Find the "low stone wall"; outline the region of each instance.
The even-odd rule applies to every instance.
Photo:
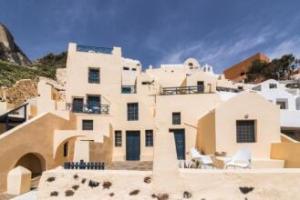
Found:
[[[300,169],[260,169],[238,170],[211,170],[189,169],[183,169],[179,170],[178,182],[182,182],[183,188],[177,188],[175,193],[171,193],[167,191],[159,194],[154,191],[155,180],[152,181],[152,171],[139,171],[107,170],[102,171],[82,170],[68,170],[56,169],[44,173],[40,182],[38,195],[38,199],[65,199],[68,194],[70,199],[130,199],[132,200],[137,199],[141,200],[154,199],[193,199],[218,200],[222,199],[231,200],[240,200],[245,198],[259,200],[266,200],[270,199],[274,200],[299,199],[300,195],[298,185],[300,181]],[[179,184],[166,182],[167,188],[170,186],[170,191],[174,191],[171,187],[175,187]],[[156,198],[159,196],[165,198]]]
[[[299,168],[300,166],[300,144],[298,141],[297,143],[285,140],[285,142],[277,143],[272,144],[271,153],[271,158],[274,159],[280,159],[285,160],[285,166],[283,167],[290,168]]]

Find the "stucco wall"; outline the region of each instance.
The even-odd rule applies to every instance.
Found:
[[[271,158],[274,159],[280,159],[285,160],[285,166],[283,167],[290,168],[299,168],[300,166],[300,143],[288,142],[280,142],[282,143],[278,143],[272,144],[271,153]]]
[[[158,128],[161,134],[171,134],[168,129],[185,129],[186,152],[196,145],[197,129],[198,120],[211,110],[217,105],[221,103],[220,97],[216,94],[200,94],[196,95],[190,94],[192,95],[178,95],[162,96],[158,96],[156,103],[157,103],[155,121]],[[172,125],[172,112],[181,112],[181,125]]]
[[[216,151],[216,145],[215,118],[215,113],[216,112],[212,111],[203,116],[198,122],[198,126],[197,137],[196,145],[199,150],[205,154],[214,154]]]
[[[55,129],[70,129],[74,128],[74,123],[70,122],[53,114],[48,113],[32,119],[21,125],[5,133],[0,136],[0,160],[5,162],[0,162],[0,191],[6,190],[6,178],[8,171],[15,167],[15,165],[20,158],[24,155],[29,153],[33,153],[39,156],[45,160],[45,169],[50,169],[62,163],[56,162],[57,161],[63,161],[60,159],[54,160],[52,155],[53,151],[53,134]]]
[[[225,152],[230,155],[234,154],[236,152],[240,149],[245,147],[251,149],[252,157],[258,159],[265,159],[270,157],[271,145],[272,143],[280,141],[280,137],[279,108],[266,100],[258,94],[251,92],[244,92],[231,99],[220,106],[216,108],[216,150],[219,152]],[[236,134],[236,120],[254,120],[256,128],[256,141],[253,143],[237,143]]]

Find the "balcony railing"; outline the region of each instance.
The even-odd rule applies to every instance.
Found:
[[[187,94],[194,94],[205,93],[204,91],[204,87],[202,86],[185,86],[181,87],[166,87],[162,88],[160,94],[163,95],[170,95]]]
[[[217,91],[230,92],[237,93],[243,91],[243,89],[239,89],[226,87],[217,86],[216,89]]]
[[[134,85],[122,85],[121,88],[121,93],[124,94],[135,94],[136,92],[136,86]]]
[[[72,105],[72,103],[67,103],[66,105],[66,109],[75,113],[79,113],[96,114],[109,114],[109,105],[105,104],[102,104],[98,106],[93,106],[84,104],[82,105]]]
[[[84,45],[77,45],[77,51],[84,52],[100,53],[108,54],[112,54],[113,48],[103,47],[90,46]]]

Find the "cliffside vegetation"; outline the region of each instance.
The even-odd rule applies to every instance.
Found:
[[[283,80],[289,80],[291,77],[296,67],[300,64],[300,60],[295,57],[295,56],[291,54],[286,54],[288,55],[284,55],[280,58],[276,58],[274,59],[270,62],[266,62],[254,61],[252,65],[247,73],[247,78],[246,82],[260,82],[268,79]]]
[[[56,55],[51,53],[37,60],[30,66],[25,66],[14,64],[4,61],[0,61],[0,86],[6,86],[10,87],[11,86],[17,81],[21,79],[29,79],[36,80],[40,76],[49,77],[47,78],[55,79],[55,77],[56,69],[65,67],[66,61],[66,52],[61,53]]]

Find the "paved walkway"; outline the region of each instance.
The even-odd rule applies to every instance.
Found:
[[[149,161],[127,161],[123,162],[114,162],[106,167],[108,168],[106,169],[119,170],[130,170],[147,171],[152,170],[153,166],[153,162]]]

